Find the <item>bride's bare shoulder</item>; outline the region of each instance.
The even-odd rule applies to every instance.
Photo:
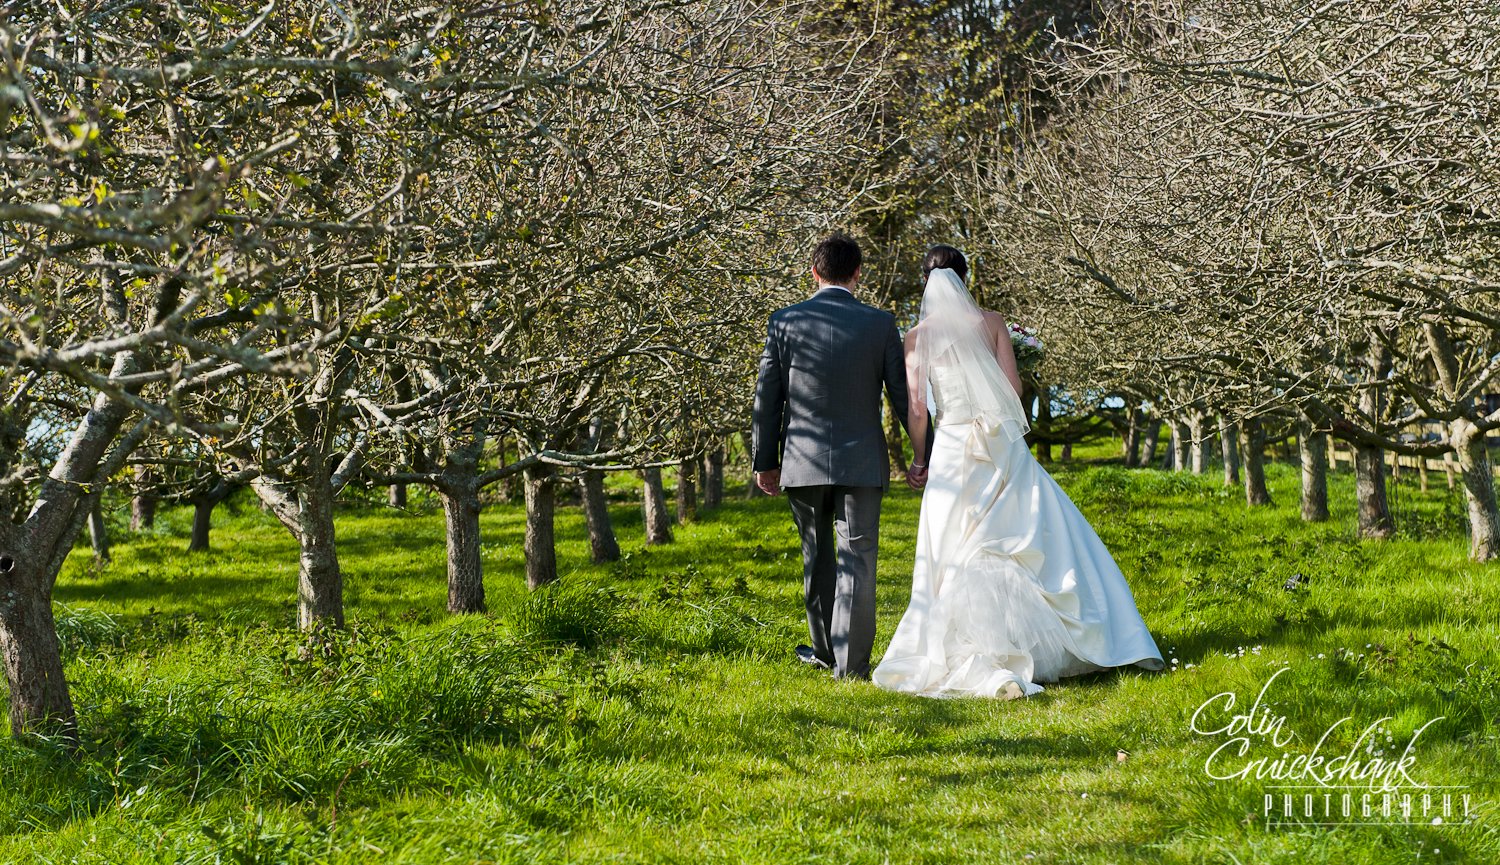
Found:
[[[987,309],[980,310],[986,323],[991,329],[1002,329],[1008,326],[1007,318],[1002,313]]]

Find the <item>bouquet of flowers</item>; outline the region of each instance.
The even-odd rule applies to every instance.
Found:
[[[1041,362],[1044,351],[1044,345],[1035,327],[1026,327],[1012,323],[1008,327],[1019,372],[1033,371]]]

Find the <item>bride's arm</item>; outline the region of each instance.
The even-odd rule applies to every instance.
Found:
[[[929,410],[926,401],[926,381],[918,367],[915,345],[917,333],[915,328],[905,335],[904,346],[908,395],[908,408],[907,429],[913,446],[914,460],[925,468],[926,464]]]
[[[1022,392],[1023,388],[1014,354],[1008,324],[1003,315],[987,311],[986,315],[995,331],[994,353],[997,361],[1018,397]]]

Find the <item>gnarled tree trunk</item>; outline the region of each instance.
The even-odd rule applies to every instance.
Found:
[[[1370,539],[1382,539],[1392,536],[1395,530],[1394,519],[1390,510],[1385,480],[1384,451],[1381,447],[1354,441],[1357,506],[1357,532],[1360,537]],[[1390,368],[1388,349],[1380,340],[1371,338],[1366,362],[1371,378],[1376,381],[1384,379]],[[1382,396],[1379,388],[1371,386],[1363,389],[1358,398],[1359,413],[1377,424],[1382,414]]]
[[[580,495],[590,542],[592,562],[599,563],[617,561],[622,555],[611,519],[604,482],[604,472],[596,470],[584,470],[580,480]]]
[[[1189,439],[1189,464],[1192,473],[1200,475],[1204,473],[1207,465],[1208,433],[1204,422],[1205,416],[1200,412],[1194,411],[1189,417],[1187,424]]]
[[[643,501],[646,542],[649,546],[673,542],[672,520],[667,507],[660,468],[648,468],[643,471]]]
[[[97,562],[106,563],[111,560],[110,547],[107,528],[102,511],[102,504],[99,497],[95,495],[93,505],[89,511],[87,521],[93,555]]]
[[[1052,408],[1050,401],[1050,389],[1045,386],[1039,386],[1036,390],[1036,418],[1034,423],[1036,456],[1038,461],[1046,463],[1053,461],[1052,444],[1048,437],[1051,433]]]
[[[481,534],[479,518],[481,510],[477,476],[472,470],[466,474],[459,472],[444,473],[438,489],[444,512],[446,546],[447,608],[450,613],[482,613],[487,609],[481,554]]]
[[[1145,467],[1150,467],[1155,464],[1159,442],[1161,423],[1160,419],[1148,414],[1144,420],[1145,428],[1142,438],[1142,452],[1139,465]]]
[[[130,527],[132,532],[139,532],[151,529],[154,525],[154,521],[157,505],[157,497],[155,489],[156,479],[155,474],[148,465],[136,465],[133,471],[134,477]]]
[[[23,523],[0,519],[0,654],[8,686],[10,731],[14,737],[42,735],[73,744],[77,735],[76,715],[65,677],[51,604],[57,576],[98,497],[97,485],[118,471],[145,436],[144,423],[123,436],[119,434],[130,411],[101,393],[81,420],[38,491]],[[123,353],[116,356],[109,375],[117,379],[137,370],[134,354]]]
[[[1224,480],[1225,486],[1231,487],[1240,485],[1240,459],[1237,444],[1238,426],[1226,416],[1219,415],[1219,431]]]
[[[675,493],[676,503],[676,518],[679,523],[693,522],[697,517],[696,458],[686,458],[679,463]]]
[[[1264,433],[1261,421],[1254,417],[1241,422],[1239,443],[1243,465],[1244,486],[1247,504],[1251,506],[1269,505],[1273,503],[1266,486],[1264,471]]]
[[[1497,507],[1495,487],[1484,433],[1467,420],[1460,419],[1450,424],[1450,437],[1460,469],[1468,508],[1471,533],[1470,558],[1476,561],[1488,561],[1500,557],[1500,511]]]
[[[1122,457],[1125,467],[1136,467],[1140,462],[1140,450],[1144,423],[1143,412],[1137,407],[1133,407],[1127,402],[1127,417],[1126,426],[1122,436]]]
[[[214,510],[231,492],[231,486],[221,479],[209,490],[193,495],[189,499],[194,511],[189,547],[189,551],[208,551],[211,546],[211,517]]]
[[[0,648],[10,695],[9,720],[13,736],[60,735],[66,739],[71,738],[76,728],[75,712],[65,677],[51,604],[52,588],[46,575],[32,570],[39,562],[22,560],[15,555],[21,552],[7,536],[4,546],[8,552],[0,557]]]
[[[1326,521],[1329,517],[1327,489],[1327,456],[1326,433],[1317,431],[1310,421],[1302,421],[1298,428],[1299,453],[1301,468],[1301,516],[1304,521],[1315,522]]]
[[[1384,451],[1379,447],[1356,443],[1354,447],[1357,503],[1357,533],[1361,538],[1374,539],[1388,538],[1395,533],[1394,519],[1389,507],[1385,479]]]
[[[1180,472],[1187,471],[1190,465],[1191,435],[1187,424],[1183,421],[1175,420],[1171,422],[1172,431],[1171,446],[1172,470]]]
[[[703,463],[703,504],[706,509],[716,509],[722,505],[724,490],[724,474],[725,452],[723,444],[719,443],[711,447],[705,455]]]
[[[558,580],[554,531],[555,491],[553,468],[539,464],[524,471],[524,490],[526,510],[526,522],[524,542],[525,566],[528,588],[534,589]]]
[[[484,449],[486,436],[483,424],[477,423],[470,427],[449,428],[441,440],[442,462],[435,485],[444,509],[446,554],[447,608],[451,614],[478,613],[486,611],[486,598],[481,552],[479,461]]]
[[[296,481],[278,480],[262,475],[252,482],[252,488],[294,538],[299,545],[298,624],[301,629],[310,630],[319,624],[343,625],[344,618],[341,568],[337,557],[334,518],[334,492],[329,471],[324,458],[312,454],[302,460],[301,475]]]

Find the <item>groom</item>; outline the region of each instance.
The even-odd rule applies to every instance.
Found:
[[[897,418],[906,425],[908,402],[903,350],[894,315],[859,302],[855,294],[862,265],[862,251],[853,239],[837,233],[818,244],[812,255],[812,275],[819,289],[810,299],[772,313],[755,394],[753,460],[757,486],[772,496],[785,489],[802,543],[806,608],[812,645],[796,647],[801,661],[832,670],[836,678],[868,679],[875,631],[875,579],[880,507],[889,476],[888,458],[881,418],[880,388],[884,388]]]

